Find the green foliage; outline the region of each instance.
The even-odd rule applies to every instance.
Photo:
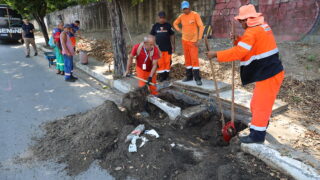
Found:
[[[312,55],[312,54],[308,56],[307,59],[309,62],[314,62],[316,59],[317,58],[316,55]]]
[[[143,2],[145,0],[131,0],[133,6],[138,5],[138,4]]]

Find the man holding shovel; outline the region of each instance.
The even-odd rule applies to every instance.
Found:
[[[206,52],[209,59],[216,57],[218,62],[227,62],[240,60],[240,73],[243,86],[250,83],[256,83],[251,101],[251,106],[252,118],[250,128],[250,135],[239,138],[242,143],[263,143],[265,139],[266,131],[272,111],[272,108],[281,85],[284,78],[284,70],[281,62],[279,58],[279,53],[273,33],[269,25],[264,22],[264,18],[261,13],[257,13],[253,5],[250,4],[240,7],[239,11],[239,15],[235,17],[235,20],[239,21],[245,31],[242,37],[238,38],[235,42],[236,46],[230,49],[216,52],[212,51]]]
[[[147,84],[148,86],[151,82],[156,85],[156,72],[158,64],[158,59],[160,59],[160,53],[159,49],[155,46],[155,39],[152,35],[145,37],[143,42],[140,43],[135,45],[134,46],[129,56],[126,71],[124,75],[125,76],[129,75],[130,73],[130,68],[131,68],[134,57],[136,57],[136,72],[137,78],[145,80],[146,81],[139,80],[139,87],[145,86]],[[150,90],[151,94],[156,95],[158,94],[157,89],[154,85],[150,86]]]

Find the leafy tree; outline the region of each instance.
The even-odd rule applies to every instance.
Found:
[[[46,14],[56,10],[63,9],[71,5],[76,5],[78,2],[78,0],[27,0],[1,0],[0,2],[5,3],[12,7],[12,8],[16,10],[26,18],[33,18],[36,20],[40,27],[41,32],[42,32],[45,39],[47,46],[48,44],[49,38],[47,29],[46,25],[44,21],[44,18]]]

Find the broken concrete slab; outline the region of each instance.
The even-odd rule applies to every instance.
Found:
[[[203,113],[208,110],[208,107],[204,105],[196,105],[198,106],[193,106],[185,109],[183,110],[181,116],[186,119],[190,119],[202,114]]]
[[[176,120],[177,117],[181,115],[181,108],[174,105],[155,96],[151,95],[150,94],[147,98],[147,100],[148,102],[153,104],[158,107],[165,112],[169,116],[170,120]]]
[[[243,90],[235,90],[235,106],[243,109],[247,114],[251,115],[250,106],[251,99],[253,94],[247,91]],[[288,108],[288,104],[282,101],[277,99],[273,107],[273,113],[277,113],[285,110]],[[220,93],[220,98],[224,101],[230,104],[231,104],[232,90],[228,90]],[[213,94],[214,96],[216,95],[214,94]]]
[[[165,88],[167,89],[162,89],[162,90],[158,92],[161,94],[169,94],[173,95],[175,99],[184,101],[185,102],[191,105],[197,105],[201,104],[201,101],[198,99],[193,98],[189,96],[182,92],[181,92],[177,89]]]
[[[214,108],[212,109],[216,112],[219,112],[218,105],[215,97],[210,97],[207,95],[191,91],[186,91],[185,93],[186,95],[190,95],[194,97],[197,97],[199,101],[200,101],[204,104],[207,105],[207,109],[209,109]],[[245,110],[242,108],[237,107],[239,106],[235,106],[235,121],[239,121],[247,125],[250,123],[251,119],[251,114],[248,114],[247,110]],[[223,101],[222,102],[224,118],[231,119],[231,112],[230,103]],[[212,105],[209,104],[212,103]],[[212,106],[214,107],[209,107]]]
[[[182,82],[182,80],[175,81],[173,84],[173,86],[174,86],[188,90],[193,91],[209,94],[211,93],[215,93],[216,91],[216,89],[213,81],[212,80],[208,80],[204,79],[202,81],[203,85],[201,86],[197,86],[195,82],[195,81]],[[220,92],[225,91],[231,89],[231,85],[223,82],[218,82],[218,87],[220,91]]]
[[[311,180],[316,180],[320,179],[320,176],[316,170],[310,166],[305,164],[300,161],[291,158],[286,156],[282,156],[279,152],[263,144],[243,144],[242,142],[241,146],[241,150],[254,156],[260,159],[266,163],[268,165],[296,179]]]

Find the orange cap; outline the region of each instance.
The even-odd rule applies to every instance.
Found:
[[[234,18],[237,20],[242,20],[250,18],[254,18],[258,17],[262,15],[262,13],[257,13],[255,7],[251,4],[247,5],[245,5],[240,7],[239,10],[239,15]]]

